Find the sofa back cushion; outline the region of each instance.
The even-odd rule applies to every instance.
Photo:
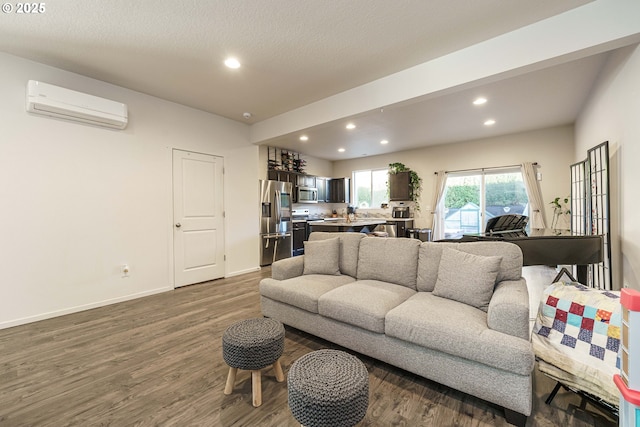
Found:
[[[445,247],[442,252],[438,273],[433,295],[461,302],[480,309],[486,312],[492,297],[499,267],[502,260],[501,256],[481,256]]]
[[[340,232],[336,233],[330,232],[314,232],[310,234],[309,241],[327,240],[338,237],[340,241],[339,268],[341,274],[356,277],[358,262],[359,247],[361,239],[365,237],[365,234],[361,233],[347,232]]]
[[[357,280],[375,280],[397,284],[416,290],[416,286],[418,262],[418,254],[421,242],[416,239],[369,237],[361,240],[357,273]]]
[[[315,274],[332,275],[340,275],[339,263],[340,247],[340,242],[338,237],[330,239],[312,241],[304,241],[304,264],[303,275]]]
[[[438,276],[438,271],[442,254],[443,248],[450,248],[459,251],[481,256],[500,256],[502,259],[497,275],[496,282],[500,282],[506,280],[519,280],[522,275],[522,251],[516,244],[505,242],[494,241],[490,242],[466,242],[462,243],[448,242],[423,242],[420,247],[419,252],[417,279],[417,291],[433,292]]]

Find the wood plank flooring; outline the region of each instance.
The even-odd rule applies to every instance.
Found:
[[[268,267],[260,272],[191,286],[164,293],[0,331],[0,426],[299,426],[288,409],[286,383],[277,383],[271,369],[264,370],[262,384],[263,405],[257,409],[252,406],[251,379],[249,372],[239,371],[233,395],[223,395],[228,368],[221,357],[221,336],[226,327],[238,320],[260,316],[258,280],[271,274]],[[502,409],[475,397],[458,392],[359,354],[370,372],[370,402],[367,416],[358,426],[506,426]],[[580,397],[561,390],[550,406],[543,403],[555,383],[537,372],[534,387],[534,411],[527,424],[531,426],[616,426],[618,421],[588,404],[582,409]],[[323,348],[340,348],[332,344],[292,328],[287,328],[282,362],[285,373],[295,360],[308,352]]]

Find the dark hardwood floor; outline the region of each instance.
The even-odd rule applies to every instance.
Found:
[[[288,410],[286,383],[277,383],[271,370],[265,370],[263,376],[263,405],[257,409],[252,406],[250,373],[239,371],[233,395],[225,396],[223,392],[228,369],[221,357],[221,336],[226,327],[238,320],[260,316],[258,285],[260,278],[271,275],[267,267],[260,272],[191,286],[160,294],[0,331],[0,426],[298,426]],[[506,426],[502,409],[475,397],[458,392],[359,354],[370,372],[370,402],[367,414],[359,426]],[[581,408],[581,398],[569,392],[560,391],[550,406],[543,403],[555,383],[537,372],[534,387],[534,410],[528,421],[529,426],[616,426],[618,422],[589,404]],[[287,328],[282,363],[285,374],[296,359],[308,352],[323,348],[340,348],[330,343],[294,329]]]

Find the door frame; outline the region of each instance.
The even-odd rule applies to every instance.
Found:
[[[168,208],[167,212],[167,241],[169,249],[167,255],[167,274],[169,278],[169,284],[172,289],[176,289],[175,270],[174,213],[173,176],[173,155],[174,151],[182,151],[217,157],[221,159],[223,168],[222,185],[222,195],[223,211],[226,212],[225,174],[224,175],[225,161],[225,156],[209,152],[198,151],[172,146],[168,146],[166,152],[168,167],[168,171],[167,186],[168,190],[167,203]],[[223,218],[223,246],[225,254],[224,265],[224,278],[228,277],[228,266],[226,258],[227,248],[227,221],[226,214]]]

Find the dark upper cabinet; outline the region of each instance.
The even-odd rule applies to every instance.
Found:
[[[273,170],[268,170],[268,179],[292,183],[294,187],[306,187],[317,188],[318,192],[318,202],[323,203],[350,203],[350,178],[342,178],[332,179],[324,177],[319,177],[287,171]],[[293,191],[293,202],[297,202],[297,192]]]
[[[288,182],[292,183],[292,191],[291,200],[293,203],[297,203],[297,193],[295,188],[297,183],[297,174],[292,172],[276,170],[268,170],[267,176],[269,180],[272,180],[284,182]]]
[[[292,172],[287,171],[275,170],[268,170],[268,180],[274,180],[284,182],[291,182],[295,187],[297,184],[297,174]]]
[[[324,177],[316,177],[316,187],[318,190],[318,202],[321,203],[325,202],[329,202],[328,191],[328,185],[329,179]]]
[[[328,197],[330,203],[350,203],[350,178],[334,178],[329,180],[329,193]]]
[[[312,175],[297,174],[297,185],[301,187],[305,187],[316,188],[316,177]]]
[[[412,200],[412,191],[410,181],[410,171],[404,172],[398,172],[394,174],[389,174],[390,201],[405,201]]]

